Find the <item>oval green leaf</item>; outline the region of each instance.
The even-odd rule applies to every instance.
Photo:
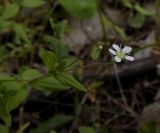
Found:
[[[67,11],[72,15],[82,19],[84,19],[92,17],[96,11],[96,4],[95,0],[59,0],[60,3],[66,10]]]

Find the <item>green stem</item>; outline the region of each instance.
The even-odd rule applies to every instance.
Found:
[[[103,40],[106,44],[107,40],[105,27],[105,24],[103,20],[103,14],[100,7],[99,2],[98,0],[95,0],[97,8],[97,10],[99,18],[101,25],[103,37]]]
[[[44,79],[49,77],[50,76],[52,75],[44,75],[39,77],[38,77],[31,80],[23,80],[19,79],[21,80],[16,79],[6,80],[0,80],[0,83],[5,82],[11,82],[16,81],[23,82],[27,82],[28,85],[34,83],[32,82],[36,82],[38,80]]]
[[[30,123],[31,122],[28,122],[22,126],[16,133],[22,133],[29,127]]]
[[[52,75],[44,75],[33,79],[30,81],[28,81],[27,85],[28,83],[28,85],[33,83],[39,80],[41,80],[49,77],[50,76]]]

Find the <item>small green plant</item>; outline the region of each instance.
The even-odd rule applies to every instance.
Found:
[[[0,133],[9,133],[12,126],[12,121],[14,121],[12,112],[21,106],[23,107],[32,94],[32,90],[39,92],[46,96],[50,96],[52,94],[57,94],[54,92],[65,92],[71,90],[71,93],[74,92],[73,97],[74,105],[70,105],[73,109],[70,116],[60,112],[56,113],[52,116],[37,124],[38,126],[30,130],[30,124],[32,128],[32,121],[18,122],[19,126],[15,133],[22,133],[29,129],[28,133],[58,133],[59,129],[65,127],[65,124],[71,123],[71,131],[75,129],[80,133],[110,132],[108,126],[101,130],[97,130],[96,127],[101,128],[102,120],[96,119],[89,121],[88,126],[85,126],[86,123],[81,123],[78,118],[81,114],[81,112],[86,105],[84,104],[87,98],[91,100],[91,109],[95,104],[98,109],[101,109],[102,104],[97,102],[96,95],[100,91],[100,87],[104,84],[100,81],[96,81],[100,73],[111,67],[116,67],[116,62],[120,62],[124,60],[134,61],[134,57],[130,55],[133,47],[125,46],[121,47],[116,44],[110,45],[116,40],[121,40],[121,42],[128,42],[133,39],[129,33],[124,27],[130,26],[134,30],[142,28],[145,24],[147,19],[154,14],[137,1],[124,0],[118,1],[120,10],[126,11],[128,16],[125,25],[119,24],[109,18],[107,14],[101,6],[98,0],[28,0],[4,0],[0,6],[0,39],[1,41],[0,50],[0,118],[1,122],[0,127]],[[70,53],[70,49],[66,43],[62,41],[61,37],[71,30],[69,21],[70,15],[81,23],[86,22],[96,15],[98,15],[98,22],[100,23],[103,36],[100,40],[92,42],[94,45],[88,49],[84,46],[84,57],[87,56],[87,59],[83,61],[80,54],[75,55]],[[147,125],[147,127],[139,131],[139,133],[146,133],[153,132],[158,133],[160,129],[152,125]],[[92,71],[95,77],[87,79],[83,77],[82,73],[88,74],[85,70],[93,67]],[[121,103],[109,96],[110,100],[114,100],[121,108]],[[110,57],[109,52],[114,56],[114,61]],[[114,32],[115,37],[107,35]],[[132,113],[128,108],[124,112]],[[127,105],[127,103],[124,99],[124,105]],[[106,107],[102,109],[105,113]],[[86,51],[91,54],[86,55]],[[105,32],[109,29],[109,33]],[[116,111],[120,108],[115,108]],[[159,0],[156,2],[160,4]],[[110,48],[111,45],[114,49]],[[94,64],[90,64],[91,61]],[[98,115],[94,117],[99,117]]]

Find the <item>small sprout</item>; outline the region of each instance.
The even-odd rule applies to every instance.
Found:
[[[132,48],[128,46],[124,46],[124,48],[122,48],[115,44],[112,45],[113,49],[109,49],[109,52],[115,56],[114,58],[116,62],[120,62],[124,59],[131,61],[134,61],[134,57],[133,56],[129,56],[129,55],[132,50]]]

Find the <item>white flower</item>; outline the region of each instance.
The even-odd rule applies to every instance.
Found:
[[[120,62],[124,59],[131,61],[134,61],[134,57],[132,56],[126,55],[129,54],[132,50],[132,48],[128,46],[124,46],[124,48],[123,49],[117,45],[115,44],[112,45],[113,49],[109,49],[109,52],[114,55],[115,55],[115,60],[116,62]]]

